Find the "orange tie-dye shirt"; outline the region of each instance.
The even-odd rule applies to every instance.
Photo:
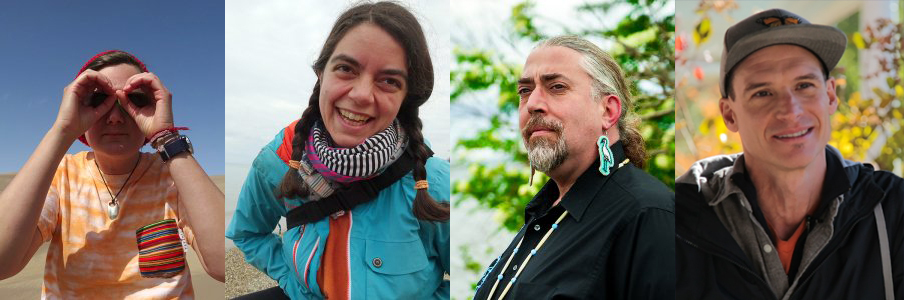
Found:
[[[50,247],[47,253],[42,298],[49,299],[189,299],[194,298],[188,266],[179,274],[170,278],[142,278],[139,271],[136,229],[164,219],[175,219],[184,236],[184,242],[190,244],[193,240],[192,231],[183,221],[177,190],[167,168],[156,154],[142,153],[140,162],[119,198],[120,211],[117,220],[108,219],[106,206],[112,199],[94,162],[94,155],[88,151],[63,157],[47,195],[38,227],[45,242],[50,241]],[[123,184],[127,175],[103,175],[114,195]]]

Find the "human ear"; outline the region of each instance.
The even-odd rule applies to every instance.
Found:
[[[622,106],[621,101],[618,96],[614,95],[604,95],[601,101],[601,108],[602,116],[604,121],[603,126],[604,131],[616,125],[621,116]]]
[[[719,101],[720,111],[724,122],[727,128],[728,129],[733,132],[738,132],[738,126],[737,122],[736,117],[732,108],[733,101],[729,98],[721,98]]]

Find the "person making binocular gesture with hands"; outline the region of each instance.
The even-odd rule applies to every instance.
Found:
[[[202,266],[210,276],[224,282],[224,196],[194,158],[191,142],[174,125],[171,94],[159,79],[136,56],[115,49],[97,54],[84,65],[75,79],[64,89],[58,117],[28,160],[0,196],[0,280],[20,272],[44,242],[50,242],[42,292],[42,298],[185,298],[193,295],[190,275],[185,260],[185,252],[190,245],[200,258]],[[69,155],[65,153],[77,138],[92,150]],[[141,147],[148,142],[156,153],[141,153]]]

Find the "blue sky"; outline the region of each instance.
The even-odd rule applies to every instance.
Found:
[[[15,172],[22,166],[57,117],[63,88],[70,83],[83,64],[96,53],[111,49],[120,49],[134,54],[146,64],[150,71],[158,75],[173,95],[174,116],[177,126],[191,127],[185,133],[193,141],[196,158],[210,175],[224,174],[224,2],[212,1],[201,4],[197,1],[93,1],[89,2],[75,1],[8,1],[0,9],[0,130],[3,142],[0,148],[0,173]],[[68,152],[74,153],[89,149],[76,141]],[[151,152],[147,145],[142,151]]]

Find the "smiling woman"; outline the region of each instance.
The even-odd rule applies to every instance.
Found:
[[[449,163],[432,157],[433,152],[424,141],[419,110],[433,92],[433,68],[424,34],[418,21],[406,8],[390,1],[352,6],[337,19],[313,66],[316,81],[307,106],[301,117],[282,130],[258,154],[244,183],[227,235],[244,254],[247,261],[278,282],[278,287],[246,295],[242,299],[302,298],[361,299],[449,299],[449,282],[443,279],[449,269]],[[272,233],[281,217],[287,218],[288,230],[280,237]]]
[[[341,147],[348,148],[361,144],[365,139],[388,127],[394,120],[406,95],[407,89],[406,62],[404,50],[387,32],[377,26],[365,23],[350,30],[338,44],[324,71],[318,72],[318,78],[323,82],[320,94],[320,107],[324,125],[336,144]]]

